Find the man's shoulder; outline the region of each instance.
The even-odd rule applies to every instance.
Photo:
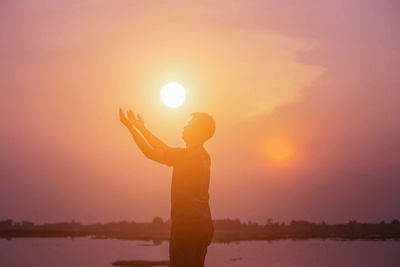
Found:
[[[191,150],[193,154],[201,155],[202,157],[206,157],[210,158],[210,156],[207,150],[203,147],[199,147]]]
[[[201,147],[192,148],[184,147],[171,147],[167,149],[167,154],[175,155],[179,156],[183,160],[201,160],[201,159],[209,161],[211,160],[211,158],[207,150]]]

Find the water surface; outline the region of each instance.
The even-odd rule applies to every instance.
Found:
[[[235,267],[261,266],[282,267],[322,267],[326,266],[355,267],[400,267],[400,241],[343,241],[312,239],[296,241],[291,240],[265,241],[246,241],[228,244],[212,243],[209,248],[205,266],[212,267],[230,266]],[[168,260],[168,241],[155,245],[150,241],[138,241],[107,239],[92,239],[88,237],[74,238],[18,238],[10,240],[0,239],[0,266],[9,267],[45,267],[49,266],[56,267],[86,267],[91,266],[110,267],[112,262],[119,260],[132,260],[136,259],[151,260]]]

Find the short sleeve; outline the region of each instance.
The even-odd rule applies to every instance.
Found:
[[[163,156],[162,157],[162,162],[160,162],[169,166],[173,166],[183,161],[186,153],[186,149],[182,148],[164,148],[166,149],[162,149]]]

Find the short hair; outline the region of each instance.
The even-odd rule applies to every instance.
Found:
[[[216,124],[214,120],[211,115],[208,114],[203,112],[193,112],[195,113],[191,113],[192,118],[196,120],[199,123],[203,133],[203,141],[207,141],[209,139],[214,135],[216,127]]]

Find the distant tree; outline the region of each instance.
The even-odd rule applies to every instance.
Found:
[[[396,226],[400,225],[400,221],[398,219],[394,219],[391,223],[392,225],[396,225]]]
[[[34,223],[29,221],[22,221],[21,226],[24,228],[30,228],[34,227]]]
[[[152,223],[152,224],[157,225],[162,225],[164,223],[162,218],[157,216],[153,218]]]
[[[11,219],[7,219],[9,220],[0,221],[0,229],[8,229],[12,227],[13,223],[13,221]]]

